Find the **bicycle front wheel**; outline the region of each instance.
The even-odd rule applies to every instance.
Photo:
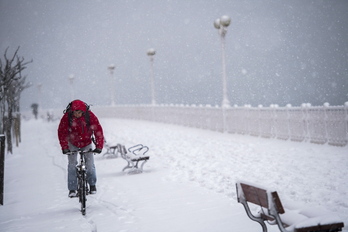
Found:
[[[79,196],[81,207],[81,211],[82,215],[85,215],[86,213],[86,193],[87,189],[86,182],[86,173],[83,173],[80,180]]]

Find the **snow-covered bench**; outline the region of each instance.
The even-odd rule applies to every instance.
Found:
[[[247,182],[237,182],[236,185],[238,201],[243,205],[249,218],[257,222],[262,226],[263,232],[267,232],[265,221],[272,225],[278,225],[281,232],[331,232],[342,231],[344,224],[338,216],[331,212],[321,207],[301,207],[297,208],[292,205],[283,205],[276,191],[271,191]],[[259,211],[255,213],[252,213],[248,203],[252,203],[261,207]]]
[[[105,144],[105,148],[108,150],[103,154],[103,157],[110,158],[117,158],[121,152],[121,144],[118,144],[114,146],[110,146],[107,144]]]
[[[128,153],[125,147],[126,146],[120,145],[120,146],[119,150],[122,158],[126,160],[128,165],[124,167],[122,171],[124,171],[131,168],[130,172],[135,173],[139,173],[143,172],[143,168],[144,164],[148,161],[150,157],[146,154],[149,150],[150,149],[146,146],[141,145],[143,144],[139,144],[129,148],[128,147]],[[140,161],[140,168],[138,165]]]

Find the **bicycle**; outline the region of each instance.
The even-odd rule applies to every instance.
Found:
[[[91,149],[86,151],[83,151],[79,149],[80,150],[68,152],[70,153],[67,154],[79,153],[80,155],[80,160],[78,164],[76,165],[76,169],[78,181],[78,187],[77,192],[80,204],[81,204],[81,211],[82,215],[86,215],[86,206],[87,196],[89,192],[87,181],[87,169],[85,163],[85,154],[90,152],[94,152]]]

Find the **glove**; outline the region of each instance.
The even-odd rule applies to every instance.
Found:
[[[70,152],[70,150],[68,149],[63,149],[62,152],[64,154],[66,154]]]
[[[96,148],[93,150],[93,154],[94,153],[100,154],[102,151],[102,149]]]

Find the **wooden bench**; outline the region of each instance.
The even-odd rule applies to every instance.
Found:
[[[236,185],[238,202],[243,204],[247,214],[250,219],[257,222],[262,226],[263,232],[267,232],[267,228],[265,222],[267,222],[272,225],[278,225],[280,231],[285,232],[331,232],[342,231],[344,224],[338,216],[333,213],[326,210],[321,207],[309,208],[304,208],[284,207],[276,191],[270,191],[250,183],[243,182],[237,182]],[[248,203],[251,203],[260,207],[260,211],[252,214]]]
[[[133,173],[139,173],[143,172],[143,168],[144,164],[151,158],[149,156],[145,155],[149,150],[150,149],[146,146],[141,145],[143,144],[139,144],[128,148],[128,153],[127,151],[125,147],[126,146],[120,145],[120,151],[121,157],[127,161],[127,165],[124,167],[122,171],[124,171],[128,169],[132,169],[128,172]],[[140,167],[138,166],[139,164],[140,162]]]

